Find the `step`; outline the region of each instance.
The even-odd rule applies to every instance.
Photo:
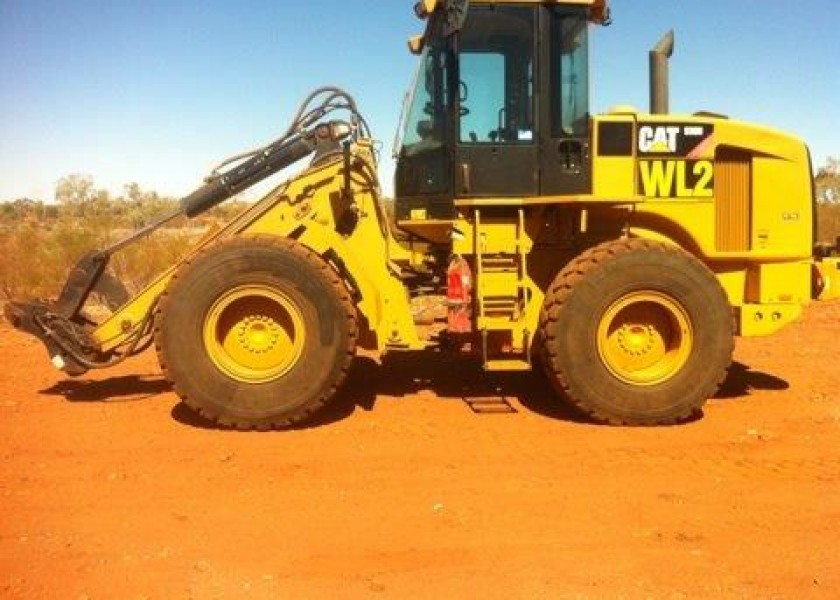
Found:
[[[490,359],[485,362],[484,369],[491,372],[502,371],[525,372],[532,370],[532,365],[527,360],[521,359]]]

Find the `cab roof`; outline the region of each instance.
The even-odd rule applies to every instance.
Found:
[[[590,7],[590,18],[593,22],[603,24],[609,22],[609,0],[471,0],[472,4],[482,5],[505,4],[546,5],[559,5],[586,6]]]

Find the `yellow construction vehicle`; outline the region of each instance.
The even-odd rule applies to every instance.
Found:
[[[527,371],[539,365],[562,397],[598,422],[649,426],[679,422],[695,415],[723,381],[732,358],[734,336],[769,335],[794,320],[837,272],[837,259],[816,260],[813,254],[815,209],[809,152],[802,140],[712,113],[668,114],[667,63],[673,49],[673,35],[666,36],[651,53],[651,112],[647,114],[623,105],[597,117],[590,114],[588,41],[591,26],[610,23],[607,0],[422,0],[414,9],[427,28],[408,45],[420,57],[418,71],[406,100],[396,152],[394,220],[390,218],[378,184],[376,152],[367,126],[351,96],[336,87],[318,90],[305,101],[285,135],[269,146],[226,162],[171,213],[130,238],[81,260],[57,301],[9,304],[7,318],[44,342],[55,365],[71,375],[113,365],[154,342],[165,374],[188,406],[221,425],[246,429],[282,428],[303,422],[329,402],[343,383],[358,347],[385,353],[418,351],[437,344],[449,352],[472,353],[487,371]],[[115,252],[179,215],[195,216],[283,168],[311,156],[308,166],[197,246],[194,251],[102,322],[92,322],[83,309]],[[413,320],[411,298],[425,292],[446,297],[446,314],[429,340]]]

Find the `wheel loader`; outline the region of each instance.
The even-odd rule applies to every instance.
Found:
[[[382,197],[377,172],[377,147],[354,99],[340,88],[322,88],[306,99],[281,139],[224,162],[173,211],[123,241],[80,259],[57,299],[8,304],[7,319],[43,342],[55,366],[72,376],[112,366],[154,344],[165,374],[187,406],[223,427],[264,430],[297,426],[319,412],[340,390],[359,348],[386,354],[439,348],[442,361],[450,353],[472,356],[487,372],[542,370],[562,399],[601,424],[653,426],[681,422],[697,415],[728,374],[735,336],[767,336],[797,319],[813,298],[837,292],[838,259],[814,256],[815,194],[807,145],[789,135],[713,113],[669,114],[668,63],[675,43],[670,33],[651,51],[651,109],[646,113],[625,105],[595,116],[590,113],[589,35],[594,26],[610,24],[608,0],[422,0],[414,8],[426,31],[408,42],[420,63],[406,100],[396,147],[395,198],[391,208]],[[86,309],[93,292],[110,278],[108,263],[117,252],[180,216],[195,217],[273,174],[306,159],[300,171],[201,242],[188,255],[102,321],[93,320]],[[417,326],[411,300],[426,293],[446,300],[434,328]]]

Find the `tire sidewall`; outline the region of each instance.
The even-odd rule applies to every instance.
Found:
[[[574,398],[587,398],[597,412],[632,421],[657,421],[696,412],[714,390],[721,371],[725,370],[731,361],[732,323],[728,301],[715,276],[701,263],[687,254],[655,248],[633,250],[606,262],[572,288],[554,325],[556,357],[544,356],[545,361],[553,361],[552,369],[561,369],[569,394]],[[617,378],[604,363],[598,351],[598,330],[603,316],[616,301],[634,292],[657,292],[676,302],[686,312],[692,329],[693,347],[685,365],[671,378],[660,384],[648,386],[632,385]]]
[[[331,283],[310,260],[300,254],[270,245],[250,244],[244,241],[221,246],[196,259],[183,274],[175,279],[168,290],[163,314],[162,345],[165,363],[176,388],[183,390],[189,404],[198,404],[202,411],[221,421],[243,419],[253,423],[282,421],[293,418],[306,410],[313,401],[326,397],[340,377],[347,352],[348,325],[340,299]],[[204,343],[205,320],[213,305],[227,292],[243,285],[264,285],[275,289],[293,303],[302,318],[305,337],[300,357],[286,374],[270,382],[258,384],[244,384],[221,371],[211,359]]]

